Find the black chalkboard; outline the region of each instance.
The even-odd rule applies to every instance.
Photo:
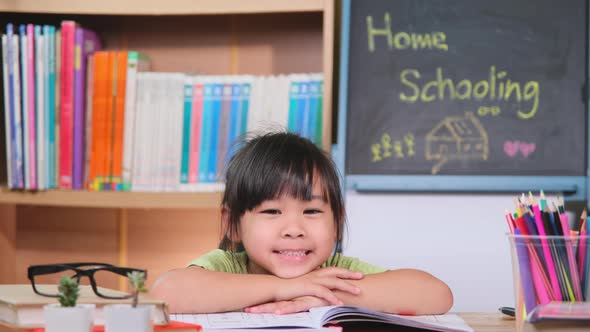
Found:
[[[586,140],[587,110],[586,100],[587,56],[587,0],[506,0],[484,1],[452,0],[350,0],[345,173],[351,175],[533,175],[580,176],[586,173]]]

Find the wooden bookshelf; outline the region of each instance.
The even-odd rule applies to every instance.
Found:
[[[175,192],[152,193],[148,192],[122,192],[55,190],[32,192],[22,192],[9,190],[5,188],[0,188],[0,204],[34,205],[45,206],[79,207],[100,208],[138,208],[161,209],[214,209],[220,207],[222,192],[193,192],[189,193]]]
[[[321,0],[172,0],[168,1],[162,0],[86,0],[82,1],[62,0],[0,0],[0,11],[20,13],[39,13],[113,15],[190,15],[213,14],[241,14],[264,13],[307,12],[319,12],[324,11],[327,1]]]
[[[72,19],[97,32],[103,40],[105,49],[131,49],[143,52],[151,58],[153,71],[196,73],[214,75],[238,75],[243,74],[264,75],[309,72],[322,72],[324,76],[323,121],[323,149],[330,151],[332,132],[332,97],[334,26],[334,0],[42,0],[0,0],[0,21],[16,23],[57,24],[63,19]],[[79,261],[96,261],[149,269],[148,288],[164,271],[184,266],[194,258],[216,247],[220,236],[220,204],[222,196],[220,191],[190,193],[104,192],[53,190],[41,192],[10,191],[0,183],[0,283],[27,283],[26,266],[33,264]],[[106,284],[101,287],[124,288],[123,284]],[[4,134],[3,123],[0,127],[0,143]],[[0,173],[5,172],[4,165],[0,165]],[[6,156],[0,156],[1,163]]]

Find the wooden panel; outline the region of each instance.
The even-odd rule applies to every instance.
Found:
[[[268,12],[319,11],[323,9],[323,0],[247,0],[174,0],[173,6],[168,2],[160,0],[87,0],[83,1],[61,0],[44,1],[40,0],[0,0],[0,11],[54,13],[110,14],[144,14],[156,15],[173,14],[177,15],[198,14],[256,13]]]
[[[89,207],[104,207],[111,208],[116,207],[139,208],[215,208],[219,207],[221,200],[221,192],[210,192],[188,193],[173,192],[159,193],[133,192],[107,192],[59,190],[55,190],[35,192],[28,192],[12,191],[8,190],[4,187],[0,187],[0,203],[21,204],[30,204],[50,206]]]
[[[195,258],[213,249],[217,248],[220,237],[219,209],[203,210],[128,210],[129,223],[128,254],[128,261],[130,266],[148,269],[148,288],[160,276],[171,269],[184,267]]]
[[[13,283],[16,281],[16,206],[14,205],[0,204],[0,280],[0,284]]]
[[[17,276],[17,283],[28,283],[26,272],[28,265],[72,262],[101,262],[117,264],[117,235],[116,210],[112,209],[73,208],[26,206],[19,206],[17,210],[17,234],[16,238]],[[114,284],[106,287],[116,287]]]

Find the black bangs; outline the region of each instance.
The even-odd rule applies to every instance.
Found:
[[[325,201],[329,201],[329,196],[327,184],[327,179],[331,177],[328,173],[331,165],[321,165],[325,158],[320,151],[315,151],[308,146],[310,142],[300,139],[289,137],[278,139],[264,136],[259,138],[259,142],[252,145],[250,149],[246,149],[250,157],[255,156],[249,160],[240,160],[240,155],[236,156],[229,168],[225,186],[231,186],[227,192],[236,194],[226,198],[237,203],[241,214],[254,208],[265,201],[277,198],[283,195],[287,195],[294,198],[308,201],[312,199],[312,193],[313,183],[319,179],[322,190],[321,196]],[[320,155],[310,155],[310,150]],[[234,180],[238,183],[230,183]]]

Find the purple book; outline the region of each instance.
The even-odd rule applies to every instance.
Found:
[[[101,43],[97,36],[93,31],[76,26],[75,30],[74,73],[74,100],[73,131],[73,169],[72,188],[76,190],[82,189],[84,181],[83,177],[84,171],[84,156],[85,140],[90,138],[85,137],[86,73],[87,59],[90,54],[101,49]]]

